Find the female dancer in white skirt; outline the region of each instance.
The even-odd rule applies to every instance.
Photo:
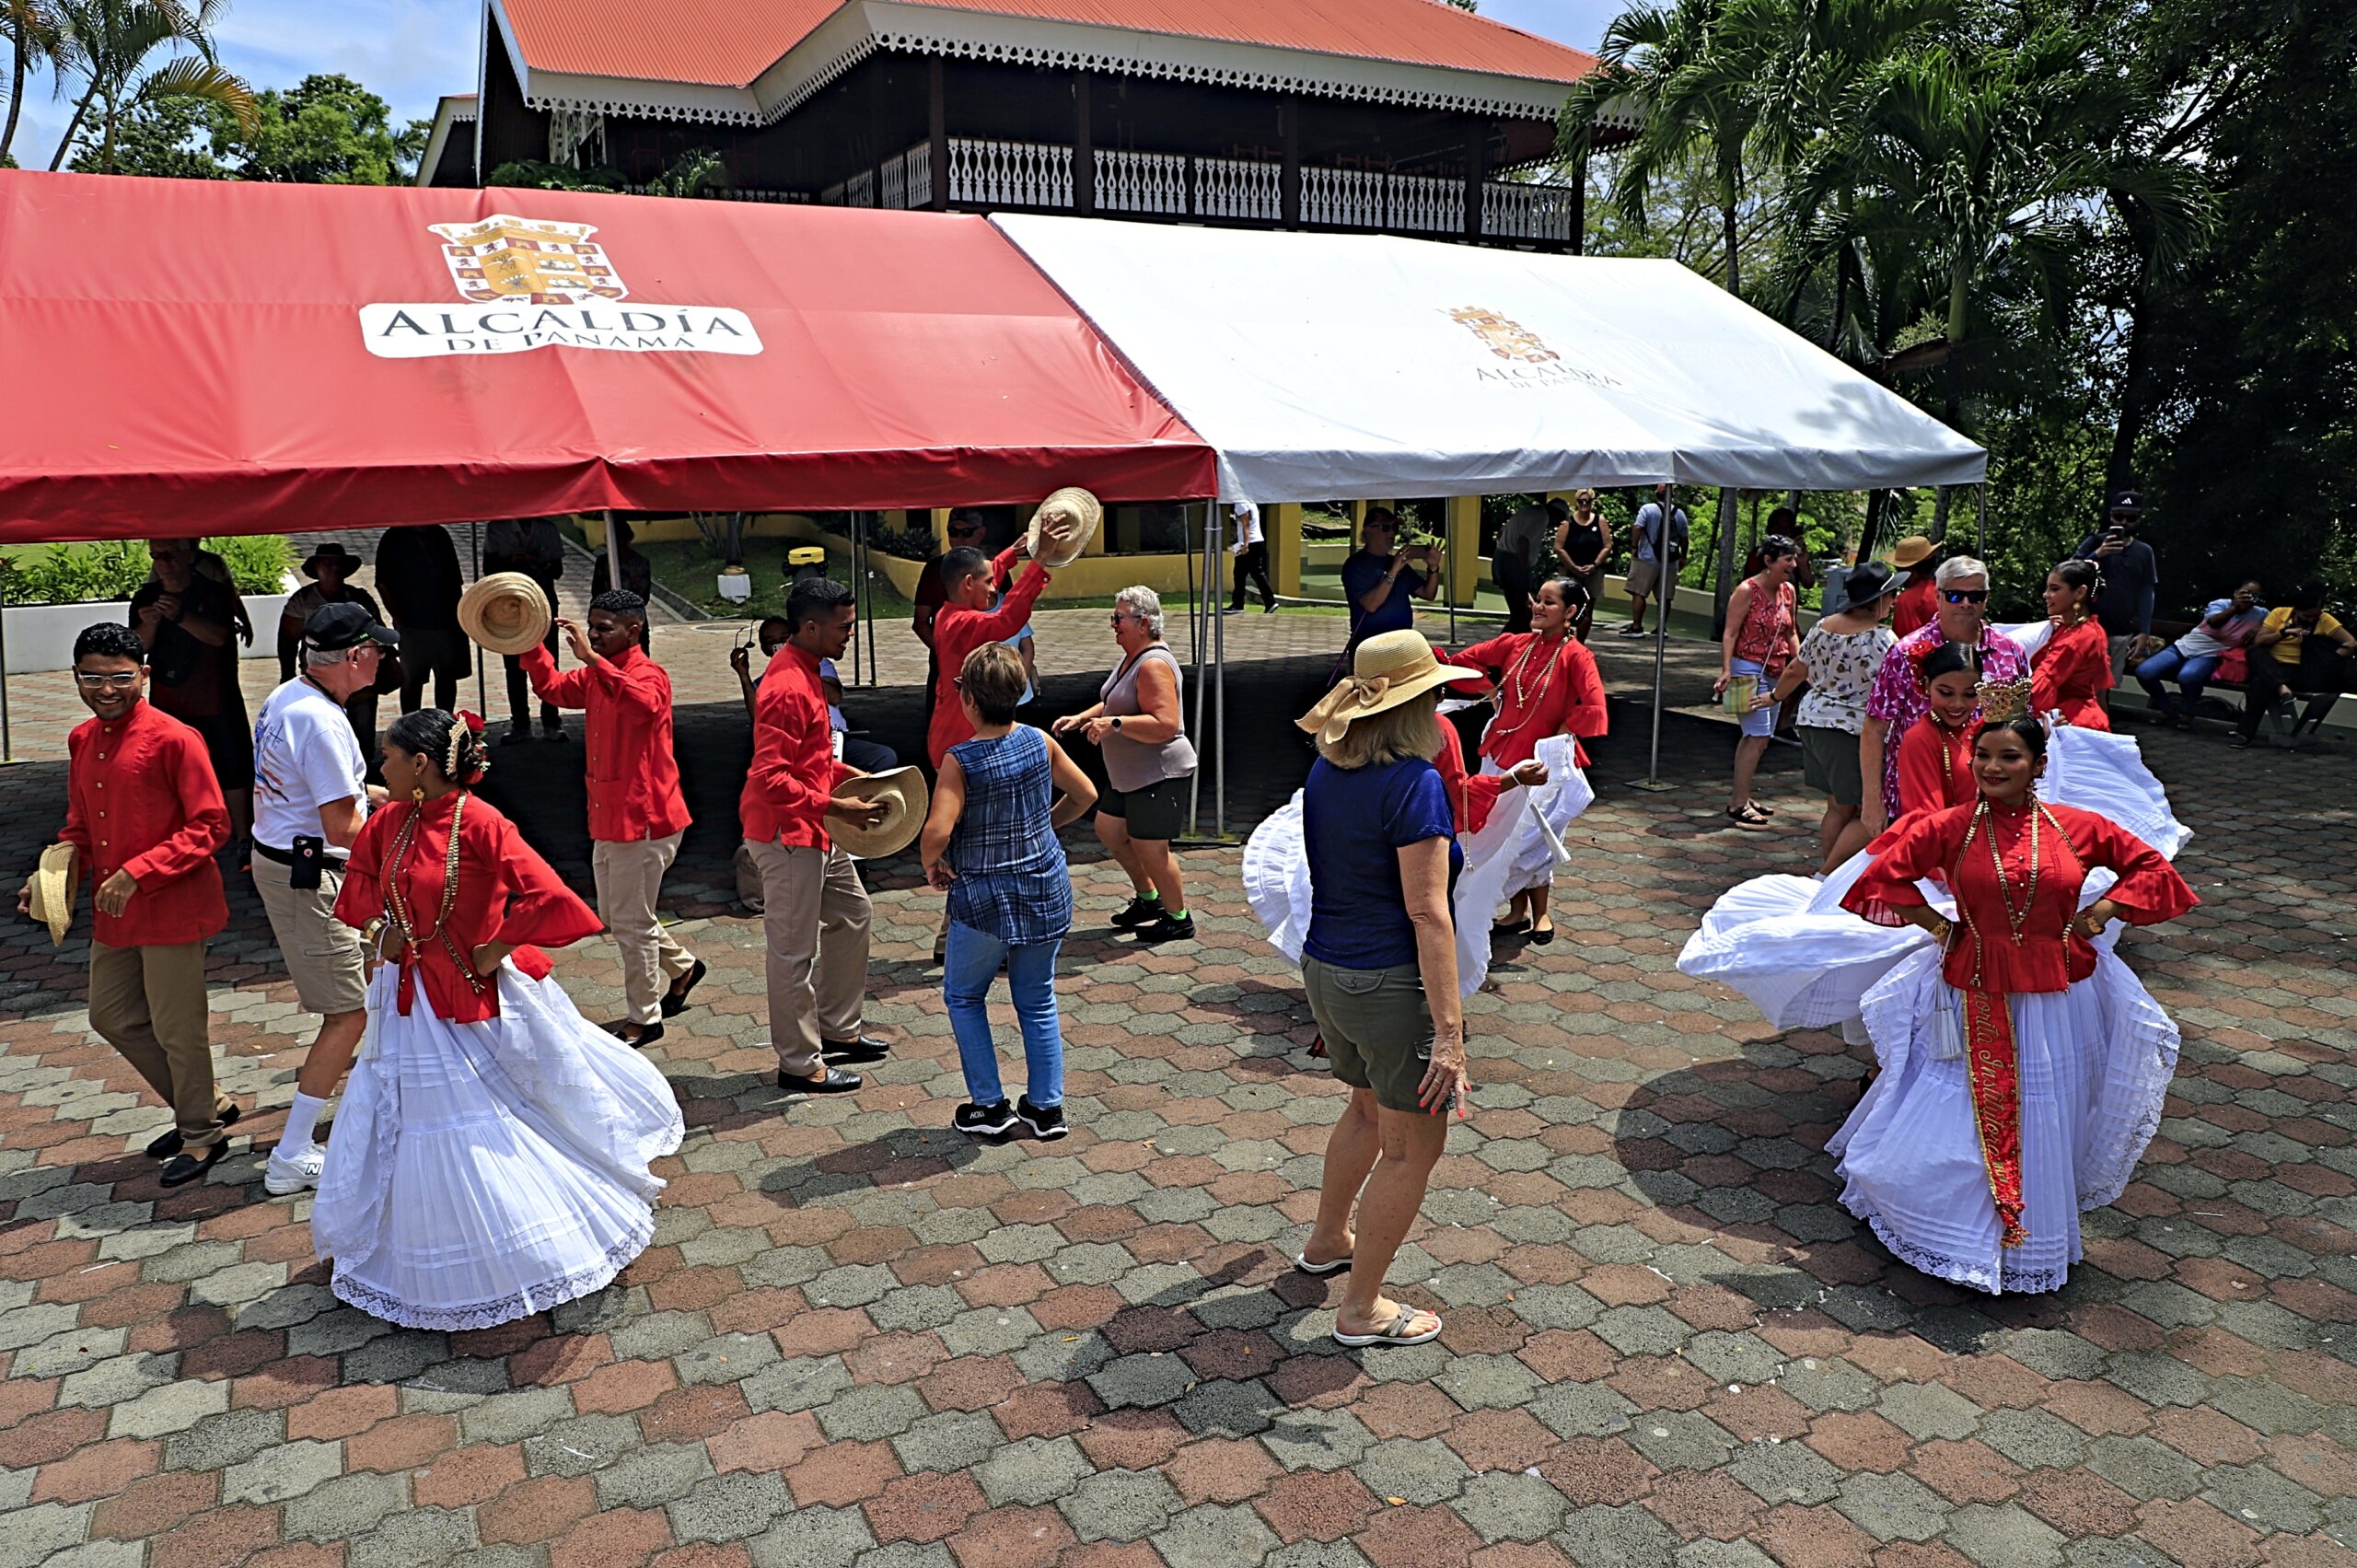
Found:
[[[1442,658],[1445,662],[1480,670],[1493,685],[1490,693],[1497,711],[1484,731],[1480,749],[1483,773],[1504,773],[1538,755],[1541,743],[1557,737],[1571,737],[1570,760],[1579,778],[1578,790],[1589,799],[1584,771],[1589,761],[1580,740],[1603,737],[1608,729],[1605,691],[1593,655],[1571,633],[1587,601],[1587,592],[1571,577],[1557,576],[1541,583],[1530,597],[1532,631],[1503,634]],[[1552,943],[1556,933],[1549,911],[1554,859],[1523,865],[1506,889],[1509,900],[1504,920],[1492,930],[1498,936],[1521,936],[1538,946]],[[1563,770],[1549,759],[1549,771],[1562,777]]]
[[[2119,960],[2093,941],[2116,919],[2141,925],[2172,919],[2196,906],[2197,897],[2159,852],[2101,815],[2038,798],[2049,738],[2035,717],[1985,722],[1973,742],[1978,802],[1917,816],[1891,830],[1842,904],[1875,924],[1921,929],[1933,943],[1898,965],[1864,997],[1864,1016],[1882,1070],[1829,1146],[1844,1183],[1840,1198],[1904,1261],[1934,1276],[1991,1293],[2053,1291],[2082,1255],[2078,1214],[2117,1199],[2156,1128],[2179,1048],[2177,1028]],[[1918,879],[1939,876],[1956,899],[1953,918],[1932,906]],[[2109,888],[2083,906],[2082,896],[2097,869],[2112,874]],[[2026,682],[2008,683],[2015,700],[2026,702]]]
[[[501,813],[469,790],[487,766],[472,724],[431,708],[401,718],[389,730],[383,772],[393,803],[372,816],[354,845],[336,915],[351,925],[379,931],[366,1037],[345,1093],[311,1214],[315,1251],[334,1260],[332,1290],[343,1301],[401,1326],[440,1330],[479,1330],[528,1316],[602,1288],[652,1240],[652,1202],[664,1184],[647,1167],[681,1145],[683,1120],[666,1079],[631,1048],[582,1017],[552,975],[540,946],[563,946],[598,932],[598,922]]]

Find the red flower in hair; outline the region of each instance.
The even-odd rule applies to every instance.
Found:
[[[477,735],[482,734],[486,726],[485,721],[481,715],[468,710],[460,710],[454,716],[463,724],[470,733]]]

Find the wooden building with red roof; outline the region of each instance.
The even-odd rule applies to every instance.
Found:
[[[1593,55],[1434,0],[488,0],[478,95],[445,99],[420,184],[481,183],[500,165],[524,159],[612,170],[639,187],[700,148],[721,155],[734,198],[908,209],[1047,212],[1226,226],[1385,232],[1527,248],[1578,250],[1584,223],[1578,180],[1550,182],[1557,114],[1571,86],[1597,65]]]

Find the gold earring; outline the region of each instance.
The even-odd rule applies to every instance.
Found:
[[[425,792],[422,784],[412,786],[412,799],[414,803],[421,805],[425,801]]]

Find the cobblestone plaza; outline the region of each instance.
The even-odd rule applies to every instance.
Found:
[[[210,976],[225,1086],[254,1109],[208,1180],[166,1193],[138,1150],[167,1117],[86,1023],[82,939],[7,924],[0,968],[0,1566],[404,1568],[416,1564],[807,1568],[1678,1566],[2357,1565],[2357,1002],[2348,943],[2357,830],[2342,751],[2228,753],[2215,736],[2136,731],[2196,838],[2180,862],[2206,903],[2121,949],[2184,1030],[2184,1058],[2159,1135],[2119,1203],[2086,1216],[2089,1258],[2052,1296],[1988,1298],[1900,1266],[1839,1204],[1824,1143],[1857,1098],[1867,1057],[1829,1033],[1772,1034],[1740,1000],[1676,972],[1678,947],[1721,889],[1813,854],[1815,806],[1780,748],[1763,782],[1779,832],[1722,830],[1726,729],[1672,714],[1659,795],[1640,793],[1648,666],[1600,638],[1615,722],[1554,905],[1563,940],[1514,955],[1468,1008],[1475,1091],[1394,1274],[1401,1297],[1447,1317],[1436,1344],[1351,1353],[1327,1338],[1338,1284],[1293,1273],[1339,1088],[1311,1057],[1306,1005],[1244,907],[1233,847],[1184,854],[1201,941],[1140,950],[1105,924],[1125,889],[1084,830],[1071,839],[1084,912],[1060,965],[1072,1137],[978,1145],[947,1129],[963,1087],[927,945],[937,905],[908,857],[870,865],[879,931],[869,1019],[897,1048],[856,1096],[792,1100],[772,1086],[758,923],[733,905],[729,832],[749,742],[725,662],[729,628],[657,626],[656,650],[679,680],[681,758],[698,822],[667,889],[667,912],[714,972],[656,1049],[689,1121],[650,1250],[600,1295],[498,1330],[453,1336],[394,1330],[335,1301],[311,1252],[306,1200],[269,1201],[259,1179],[308,1037],[250,887],[237,887]],[[1232,621],[1230,818],[1246,825],[1296,784],[1308,755],[1287,722],[1324,675],[1339,621],[1256,614]],[[64,676],[15,680],[17,766],[0,771],[0,864],[25,868],[63,817]],[[565,873],[587,883],[578,744],[500,748],[487,791]],[[1111,651],[1098,611],[1040,618],[1045,710],[1087,703]],[[614,949],[600,938],[559,954],[559,975],[593,1020],[620,1008]],[[915,692],[853,693],[854,721],[914,752]],[[1681,650],[1671,701],[1699,698],[1710,665]],[[907,638],[887,628],[884,676],[908,677]]]

